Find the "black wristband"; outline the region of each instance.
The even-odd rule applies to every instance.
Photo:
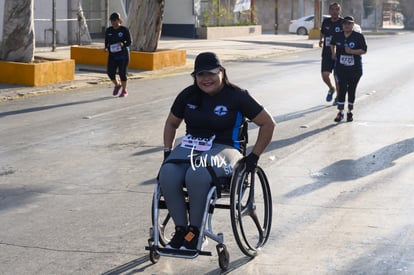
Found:
[[[253,153],[250,153],[246,158],[245,156],[245,160],[246,170],[248,172],[253,172],[257,166],[257,165],[259,158],[260,157]]]

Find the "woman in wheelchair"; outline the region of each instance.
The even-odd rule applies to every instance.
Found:
[[[165,123],[163,138],[164,142],[164,161],[159,173],[159,184],[169,212],[175,224],[175,234],[166,248],[196,250],[199,234],[208,193],[213,183],[213,178],[210,173],[213,169],[217,177],[231,177],[233,168],[237,161],[244,157],[247,172],[252,172],[257,165],[259,157],[271,140],[275,126],[275,122],[269,112],[247,92],[229,81],[225,70],[216,54],[211,52],[205,52],[199,54],[196,58],[192,75],[195,82],[179,93],[174,102]],[[245,156],[247,134],[246,123],[247,119],[253,121],[259,128],[258,137],[250,153]],[[181,143],[174,148],[175,139],[177,130],[184,119],[186,126],[186,136],[182,139]],[[187,208],[183,186],[187,189],[189,204]]]

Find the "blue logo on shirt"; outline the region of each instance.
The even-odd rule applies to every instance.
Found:
[[[220,106],[216,106],[214,110],[214,113],[219,116],[223,116],[227,114],[228,110],[226,106],[218,105]]]

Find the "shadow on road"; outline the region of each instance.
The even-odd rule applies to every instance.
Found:
[[[299,111],[292,112],[274,117],[277,123],[285,122],[288,121],[304,117],[309,114],[313,113],[329,108],[331,108],[331,106],[323,105],[319,105],[314,107]]]
[[[320,105],[314,107],[299,111],[291,112],[286,114],[278,115],[280,116],[275,116],[274,119],[276,123],[280,123],[288,121],[305,117],[306,115],[314,113],[331,107],[332,106]],[[249,123],[249,130],[253,130],[259,127],[257,125],[253,123]]]
[[[276,140],[271,142],[266,149],[267,152],[270,151],[279,149],[288,146],[301,141],[312,136],[328,130],[336,126],[335,124],[331,124],[324,127],[315,129],[296,136],[289,138],[280,140]]]
[[[152,264],[149,260],[149,256],[144,256],[119,266],[112,269],[101,274],[102,275],[117,275],[129,271],[128,273],[124,273],[127,274],[142,273],[146,268],[152,265]],[[138,266],[143,264],[147,264],[138,269],[134,269]]]
[[[101,98],[74,102],[60,104],[54,105],[43,106],[35,107],[24,109],[0,113],[0,118],[8,116],[22,114],[47,110],[52,109],[70,106],[81,104],[85,104],[95,102],[112,99],[114,97],[105,97]]]
[[[365,254],[361,254],[359,258],[351,263],[343,269],[348,274],[406,274],[414,274],[414,263],[410,254],[411,246],[409,241],[412,230],[412,224],[400,227],[399,229],[392,232],[388,235],[380,239],[383,241],[379,241],[377,236],[372,242],[377,243],[370,253]],[[386,261],[384,260],[385,256],[376,256],[378,255],[386,255]]]
[[[28,188],[24,187],[9,187],[0,185],[0,212],[7,209],[21,207],[19,206],[30,204],[34,199],[37,195],[48,192],[48,189],[44,188],[40,188],[32,187]]]
[[[147,268],[153,265],[150,261],[149,256],[144,256],[134,260],[116,267],[101,274],[102,275],[109,275],[130,274],[143,273]],[[205,273],[206,275],[223,274],[227,274],[246,264],[254,258],[246,257],[241,258],[229,263],[229,268],[226,270],[222,270],[218,268],[209,272]]]
[[[404,156],[414,152],[414,138],[410,138],[384,147],[376,151],[355,160],[347,159],[338,161],[322,169],[318,174],[329,176],[322,179],[317,179],[315,182],[302,186],[291,191],[284,196],[288,198],[302,196],[322,188],[336,181],[350,181],[370,175],[374,173],[394,166],[394,161]]]
[[[242,258],[241,258],[229,263],[229,266],[227,270],[223,270],[219,268],[216,269],[209,272],[205,273],[207,275],[224,274],[228,274],[231,272],[236,270],[240,267],[248,263],[254,259],[246,256]]]
[[[132,156],[139,156],[149,154],[160,152],[162,152],[162,147],[158,146],[156,146],[145,150],[137,152],[132,154]]]

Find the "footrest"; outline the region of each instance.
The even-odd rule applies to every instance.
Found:
[[[154,250],[160,254],[166,256],[171,256],[195,258],[199,255],[210,256],[212,256],[212,252],[208,251],[189,250],[187,249],[180,249],[164,248],[152,246],[146,246],[145,249],[148,250]]]

